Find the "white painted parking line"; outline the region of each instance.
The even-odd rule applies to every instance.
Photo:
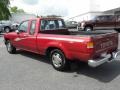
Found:
[[[1,48],[5,47],[4,43],[0,43],[0,48]]]

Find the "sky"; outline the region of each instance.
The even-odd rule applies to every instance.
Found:
[[[91,10],[92,11],[101,11],[108,10],[114,7],[115,8],[120,7],[120,0],[11,0],[11,6],[16,6],[21,9],[22,9],[26,12],[31,13],[37,15],[49,15],[53,14],[62,16],[67,17],[71,17],[87,12]],[[90,3],[94,3],[94,5],[92,4]]]
[[[87,10],[86,6],[82,5],[84,6],[80,5],[81,1],[80,3],[81,0],[11,0],[11,6],[16,6],[21,9],[24,9],[25,12],[36,14],[41,15],[49,15],[54,14],[62,16],[73,16],[77,14],[77,13],[81,13],[86,11]],[[81,2],[85,2],[88,0],[84,0]],[[80,8],[85,8],[83,9]]]

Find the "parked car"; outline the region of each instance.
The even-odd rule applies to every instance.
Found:
[[[80,30],[89,31],[102,29],[106,29],[111,30],[109,29],[114,29],[118,31],[120,31],[120,16],[118,15],[98,15],[100,16],[96,16],[90,20],[85,20],[79,23],[77,29]]]
[[[11,21],[6,20],[2,20],[1,22],[0,20],[0,32],[10,32],[11,30]]]
[[[1,22],[0,20],[0,33],[3,32],[7,33],[13,31],[15,31],[17,28],[19,24],[19,23],[14,22],[6,20],[2,20]]]
[[[118,51],[118,33],[114,32],[106,32],[108,33],[102,32],[71,32],[66,29],[63,19],[59,18],[50,18],[40,17],[42,18],[29,19],[31,20],[24,21],[20,23],[18,30],[15,32],[6,33],[4,36],[5,46],[6,44],[7,50],[8,52],[12,54],[16,52],[17,49],[20,49],[43,55],[46,55],[51,62],[52,66],[57,70],[64,70],[69,67],[70,61],[79,60],[77,61],[82,61],[88,63],[88,65],[92,67],[96,67],[106,62],[112,61],[115,60],[120,53],[120,51]]]
[[[65,23],[67,28],[71,28],[69,29],[73,28],[77,28],[77,24],[78,25],[76,21],[66,21]]]
[[[18,28],[19,24],[20,23],[12,23],[11,26],[11,31],[14,31]]]

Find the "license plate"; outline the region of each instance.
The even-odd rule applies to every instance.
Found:
[[[113,42],[111,41],[107,41],[109,42],[105,42],[101,44],[101,48],[105,48],[108,47],[113,46]]]

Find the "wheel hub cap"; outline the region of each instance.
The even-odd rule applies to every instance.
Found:
[[[62,64],[62,59],[60,55],[61,54],[55,53],[52,55],[52,61],[55,67],[60,67]]]
[[[7,27],[5,30],[8,34],[9,30]]]

